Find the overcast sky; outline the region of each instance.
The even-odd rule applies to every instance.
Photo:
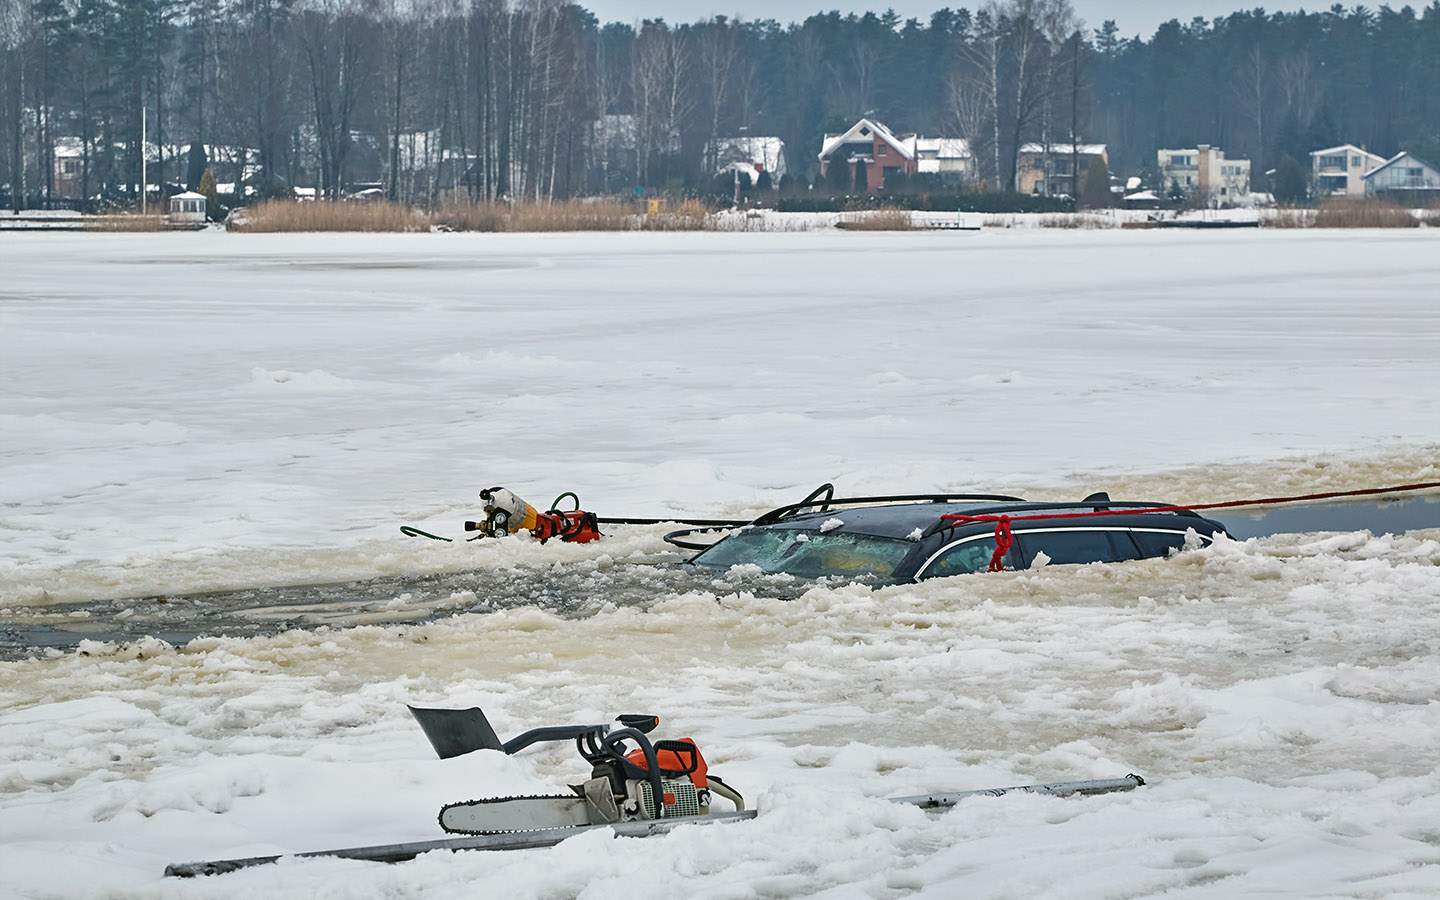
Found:
[[[915,17],[925,21],[934,10],[943,7],[976,9],[980,0],[874,0],[739,0],[580,0],[580,4],[595,13],[602,22],[617,21],[631,23],[643,18],[661,17],[672,23],[689,22],[719,14],[749,19],[772,18],[785,22],[800,21],[816,12],[837,9],[843,13],[872,11],[881,12],[889,6],[904,18]],[[1148,39],[1159,24],[1173,18],[1186,22],[1198,15],[1208,19],[1261,5],[1268,10],[1296,10],[1303,5],[1296,2],[1258,3],[1241,0],[1071,0],[1087,28],[1096,29],[1107,19],[1114,19],[1125,37],[1140,35]],[[1307,5],[1311,10],[1328,8],[1328,2],[1318,0]]]

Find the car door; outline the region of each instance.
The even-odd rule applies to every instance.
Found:
[[[1017,530],[1015,536],[1019,565],[1027,568],[1033,565],[1039,553],[1043,552],[1049,564],[1081,564],[1139,559],[1142,555],[1126,529],[1115,527],[1066,527]]]

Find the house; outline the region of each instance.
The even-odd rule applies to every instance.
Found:
[[[835,165],[847,166],[851,180],[857,180],[863,171],[865,183],[856,185],[856,189],[876,192],[883,189],[886,178],[897,174],[912,175],[932,172],[947,180],[964,181],[973,176],[974,162],[968,143],[962,139],[944,138],[923,138],[911,133],[898,135],[876,120],[861,118],[844,133],[825,135],[819,156],[822,178],[829,178]]]
[[[186,191],[171,196],[168,201],[167,224],[171,226],[202,226],[206,223],[207,198],[200,193]]]
[[[1016,191],[1023,193],[1076,196],[1094,160],[1099,160],[1108,174],[1108,153],[1106,144],[1074,144],[1067,141],[1046,144],[1026,143],[1020,147],[1017,157]],[[1080,180],[1076,179],[1074,169],[1077,163]]]
[[[759,185],[761,173],[768,172],[772,187],[778,187],[779,180],[786,174],[787,168],[784,143],[779,137],[742,135],[711,141],[706,150],[706,157],[717,177],[737,171],[749,176],[751,185]]]
[[[1429,192],[1428,197],[1440,197],[1440,171],[1407,151],[1403,151],[1363,175],[1366,196],[1422,192]]]
[[[976,163],[968,141],[961,138],[929,138],[917,137],[915,143],[918,174],[938,174],[945,182],[970,182],[974,177]]]
[[[1177,185],[1188,197],[1193,197],[1213,206],[1236,202],[1250,193],[1250,176],[1251,162],[1247,159],[1226,159],[1224,151],[1206,144],[1200,144],[1197,148],[1173,150],[1163,149],[1157,151],[1158,166],[1162,174],[1162,186],[1167,192]]]
[[[81,200],[84,176],[85,158],[83,141],[75,138],[62,137],[56,139],[53,152],[54,177],[53,182],[54,199]]]
[[[1364,175],[1385,162],[1383,158],[1351,143],[1311,152],[1312,178],[1317,194],[1337,196],[1362,196],[1366,190]]]

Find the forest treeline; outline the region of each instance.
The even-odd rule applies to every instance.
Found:
[[[898,132],[969,139],[977,161],[976,191],[1012,188],[1018,147],[1026,141],[1107,143],[1112,171],[1132,174],[1155,164],[1155,149],[1207,143],[1253,161],[1256,173],[1323,147],[1349,141],[1386,156],[1403,148],[1436,162],[1440,156],[1440,0],[1421,8],[1334,8],[1319,13],[1243,11],[1211,20],[1165,22],[1151,37],[1123,38],[1112,21],[1087,29],[1066,0],[987,0],[975,10],[944,8],[922,21],[885,13],[814,15],[799,24],[714,18],[693,23],[601,23],[583,7],[554,0],[0,0],[0,190],[14,207],[56,204],[66,193],[106,205],[134,205],[143,167],[150,185],[195,185],[204,167],[265,197],[308,185],[331,197],[368,182],[394,199],[422,203],[456,190],[474,199],[566,197],[646,188],[695,191],[714,180],[711,140],[741,134],[779,136],[786,144],[792,186],[816,177],[821,136],[870,115]],[[211,149],[203,160],[189,150],[196,143]],[[155,148],[142,162],[142,139]]]

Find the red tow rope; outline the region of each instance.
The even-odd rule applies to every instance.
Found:
[[[1346,497],[1368,496],[1440,488],[1440,482],[1426,482],[1380,488],[1325,492],[1291,496],[1230,501],[1206,504],[1136,507],[1120,509],[1108,509],[1074,513],[1042,513],[1021,516],[991,515],[972,516],[958,513],[943,514],[941,520],[959,524],[963,522],[996,522],[995,540],[997,545],[989,567],[990,572],[1004,571],[1003,558],[1013,544],[1011,521],[1078,518],[1099,516],[1205,510],[1257,505],[1270,505]]]
[[[1003,559],[1013,544],[1013,536],[1010,525],[1011,520],[1009,516],[1000,515],[997,520],[995,535],[996,547],[989,565],[989,572],[996,572],[1004,571]]]

